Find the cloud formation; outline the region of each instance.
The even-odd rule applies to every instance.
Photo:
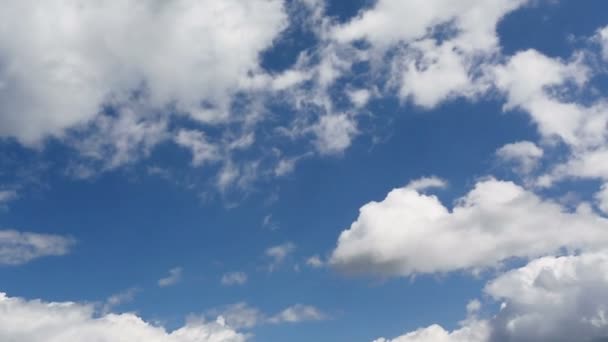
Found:
[[[33,233],[29,232],[21,232],[14,230],[0,230],[0,265],[18,265],[26,263],[38,258],[50,256],[61,256],[69,253],[70,249],[75,243],[74,239],[67,237],[57,235]]]
[[[608,243],[608,220],[595,214],[585,204],[575,211],[570,211],[559,204],[541,197],[511,182],[488,179],[477,183],[474,188],[450,209],[443,205],[436,196],[423,194],[408,187],[392,190],[382,202],[371,202],[361,207],[359,216],[349,229],[342,232],[330,259],[331,266],[348,273],[387,276],[407,276],[419,273],[431,273],[464,270],[476,270],[499,266],[501,262],[514,257],[529,259],[558,252],[562,248],[569,250],[600,248]]]
[[[39,300],[28,300],[0,294],[0,340],[6,341],[35,342],[45,341],[52,342],[60,342],[64,341],[79,342],[95,341],[102,342],[243,342],[247,340],[246,336],[237,332],[225,324],[224,320],[219,318],[214,322],[192,321],[171,332],[166,331],[163,327],[156,326],[131,313],[119,314],[105,314],[97,317],[93,306],[71,302],[46,302]]]
[[[494,301],[500,303],[500,310],[489,319],[470,317],[462,323],[462,327],[450,332],[437,325],[417,330],[391,340],[380,339],[376,342],[428,342],[432,341],[451,342],[506,342],[510,341],[525,342],[563,342],[576,341],[589,342],[604,341],[608,336],[608,327],[607,308],[608,297],[606,272],[608,267],[608,253],[601,251],[573,256],[545,257],[531,261],[528,265],[502,274],[488,283],[483,291]]]

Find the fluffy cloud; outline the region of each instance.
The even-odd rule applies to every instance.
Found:
[[[492,300],[501,303],[499,312],[489,319],[481,320],[471,317],[462,323],[462,327],[454,331],[450,332],[437,325],[417,330],[391,340],[380,339],[376,342],[425,342],[429,341],[454,342],[565,342],[574,341],[591,342],[604,341],[608,336],[608,276],[608,252],[594,252],[574,256],[554,257],[545,257],[535,260],[524,266],[501,275],[487,284],[484,291]]]
[[[90,305],[68,302],[57,303],[9,297],[4,294],[0,294],[0,340],[7,341],[34,342],[46,341],[51,342],[69,341],[74,342],[96,341],[101,342],[228,342],[246,342],[246,336],[237,332],[225,324],[223,319],[219,318],[214,322],[192,321],[180,328],[168,333],[164,328],[152,325],[134,314],[107,314],[97,317],[94,307]]]
[[[130,0],[92,2],[57,0],[38,2],[30,0],[4,4],[0,19],[4,24],[0,31],[0,135],[15,137],[25,144],[32,144],[49,135],[61,136],[65,129],[89,121],[101,111],[103,103],[124,102],[138,92],[153,107],[161,108],[170,104],[193,118],[207,122],[226,119],[232,94],[249,86],[249,79],[259,72],[259,53],[268,47],[286,25],[286,17],[281,0],[253,0],[202,1],[182,0],[169,3],[153,2],[144,4]]]
[[[0,264],[9,265],[17,265],[26,263],[37,258],[49,256],[59,256],[67,254],[74,243],[74,240],[70,238],[56,235],[32,233],[30,232],[20,232],[13,230],[0,230]]]
[[[574,341],[595,341],[595,339],[608,337],[608,290],[608,252],[598,252],[574,256],[556,257],[545,257],[533,261],[526,266],[503,274],[488,284],[485,291],[496,300],[504,303],[502,309],[493,321],[493,341],[554,341],[559,342]]]
[[[379,338],[373,342],[489,342],[488,338],[490,331],[486,323],[484,322],[475,322],[475,323],[461,328],[451,332],[438,325],[434,325],[411,332],[393,339]]]
[[[581,248],[598,248],[608,244],[608,220],[592,213],[587,206],[581,206],[577,211],[571,212],[559,204],[543,199],[514,183],[491,179],[480,182],[450,210],[434,196],[422,194],[408,187],[392,190],[383,201],[368,203],[361,208],[359,216],[349,229],[342,232],[329,262],[336,268],[349,273],[404,276],[420,273],[446,272],[458,270],[474,270],[497,266],[503,261],[512,257],[531,258],[557,252],[562,248],[573,250]]]
[[[515,170],[520,173],[527,174],[534,170],[537,167],[539,160],[544,154],[543,150],[533,143],[528,141],[522,141],[505,145],[496,151],[497,157],[506,162],[515,164]]]
[[[587,80],[588,69],[578,60],[567,63],[557,59],[553,59],[533,50],[528,50],[519,53],[509,59],[506,65],[496,66],[494,70],[495,84],[498,89],[506,93],[507,99],[504,109],[519,108],[526,110],[537,125],[540,133],[547,138],[558,138],[571,145],[576,145],[584,143],[578,133],[584,120],[581,108],[574,103],[561,102],[551,94],[550,88],[569,82],[581,84]]]
[[[343,44],[366,40],[371,46],[366,57],[376,62],[385,63],[384,55],[390,51],[395,57],[390,60],[390,83],[396,86],[402,98],[411,98],[415,104],[428,108],[432,108],[444,100],[458,96],[472,97],[486,89],[486,82],[479,79],[479,69],[483,69],[483,62],[499,52],[496,26],[505,15],[525,4],[526,0],[516,1],[499,0],[485,1],[471,0],[455,2],[445,0],[417,1],[380,0],[371,8],[362,12],[354,19],[347,23],[333,28],[332,37],[338,42]]]

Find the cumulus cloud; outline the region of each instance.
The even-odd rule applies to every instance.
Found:
[[[346,44],[364,40],[371,44],[366,58],[376,62],[385,63],[383,57],[389,50],[394,56],[390,64],[390,78],[399,91],[400,97],[412,99],[414,103],[430,109],[445,100],[457,96],[471,97],[483,91],[486,86],[476,75],[480,62],[498,53],[498,38],[496,32],[496,24],[508,13],[528,2],[524,0],[518,1],[497,0],[487,1],[461,1],[457,2],[442,0],[418,1],[379,0],[373,7],[361,12],[357,17],[346,23],[332,28],[332,37],[339,43]]]
[[[528,174],[536,168],[540,159],[544,153],[542,149],[532,142],[528,141],[521,141],[519,142],[511,143],[503,146],[496,151],[497,157],[503,161],[509,163],[514,163],[516,171],[522,174]]]
[[[331,115],[326,115],[321,117],[317,125],[312,128],[316,136],[315,144],[319,152],[323,154],[335,154],[343,151],[350,145],[353,138],[358,133],[356,121],[351,117],[345,114],[335,114]]]
[[[246,273],[242,272],[230,272],[223,275],[222,274],[221,280],[221,284],[224,285],[228,286],[237,285],[244,285],[247,281],[248,278]]]
[[[525,266],[505,273],[490,281],[485,287],[484,292],[491,300],[501,304],[499,311],[490,318],[480,320],[472,316],[461,323],[461,327],[451,332],[437,325],[417,330],[391,340],[380,339],[376,342],[424,342],[428,341],[457,342],[514,342],[568,342],[572,341],[593,342],[605,341],[608,336],[608,320],[606,311],[608,307],[608,279],[606,275],[608,268],[608,252],[599,251],[579,255],[556,257],[543,257],[532,261]]]
[[[166,277],[162,278],[158,280],[158,286],[161,287],[168,287],[176,284],[180,282],[182,278],[183,269],[180,267],[176,267],[169,270],[169,275]]]
[[[584,144],[578,131],[584,121],[581,107],[574,103],[563,102],[553,96],[549,88],[569,82],[580,84],[584,83],[588,77],[588,69],[578,60],[566,62],[548,57],[534,50],[527,50],[516,54],[504,65],[494,67],[495,86],[500,90],[506,93],[507,99],[504,109],[519,108],[526,110],[538,127],[539,133],[548,138],[558,138],[571,145]]]
[[[90,305],[71,302],[47,302],[39,300],[28,300],[0,294],[0,340],[7,341],[34,342],[46,341],[51,342],[69,341],[78,342],[93,341],[108,342],[243,342],[247,340],[246,336],[237,332],[227,325],[221,317],[214,322],[192,321],[171,332],[166,331],[163,327],[156,326],[146,321],[134,314],[104,314],[100,316],[96,315],[94,307]]]
[[[489,179],[480,182],[451,209],[443,205],[437,197],[423,194],[407,187],[392,190],[382,202],[371,202],[363,206],[356,221],[346,230],[341,233],[337,245],[330,258],[331,265],[347,273],[406,276],[418,273],[446,272],[460,270],[475,270],[498,266],[501,262],[513,257],[532,258],[557,252],[561,249],[599,248],[608,243],[608,220],[593,213],[584,206],[575,211],[569,211],[560,204],[541,198],[535,194],[511,182]]]
[[[407,333],[401,336],[391,339],[382,338],[374,340],[374,342],[488,342],[489,330],[487,324],[484,322],[475,322],[475,323],[453,331],[448,331],[438,325],[432,325],[426,328],[422,328],[412,332]]]
[[[87,122],[100,112],[104,103],[126,100],[139,91],[153,107],[161,108],[170,104],[195,119],[210,122],[224,119],[228,112],[231,95],[247,86],[248,80],[259,71],[259,53],[268,47],[286,25],[286,15],[281,0],[256,0],[200,1],[182,0],[169,3],[141,3],[129,0],[95,2],[54,0],[42,3],[33,1],[5,4],[0,19],[5,25],[0,31],[1,43],[0,86],[0,135],[15,137],[25,144],[32,144],[49,135],[61,136],[66,128]]]
[[[57,235],[33,233],[29,232],[21,232],[13,230],[0,230],[0,264],[9,265],[18,265],[26,263],[38,258],[50,256],[60,256],[68,253],[75,242],[72,238]]]

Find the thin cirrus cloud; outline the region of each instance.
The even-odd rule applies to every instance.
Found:
[[[229,325],[237,329],[252,328],[261,325],[271,324],[275,325],[282,324],[291,324],[326,320],[331,317],[318,308],[310,305],[297,304],[287,307],[274,315],[269,315],[257,308],[251,306],[244,302],[240,302],[207,312],[206,316],[211,317],[219,315],[224,318]]]
[[[28,232],[22,232],[14,230],[0,230],[0,264],[5,265],[19,265],[27,263],[35,259],[52,256],[60,256],[68,254],[71,248],[76,242],[73,238],[63,236],[48,234],[43,234]]]
[[[169,270],[169,274],[165,277],[158,280],[158,283],[157,281],[159,287],[167,287],[172,286],[177,284],[182,280],[183,268],[181,267],[176,267]]]
[[[230,272],[223,275],[222,274],[221,281],[220,279],[221,284],[226,286],[243,285],[247,282],[248,278],[246,273],[242,272]]]

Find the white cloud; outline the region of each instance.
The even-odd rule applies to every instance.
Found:
[[[558,59],[552,59],[533,50],[529,50],[518,53],[510,58],[506,65],[496,66],[494,70],[495,84],[498,89],[505,92],[507,96],[507,101],[504,109],[521,108],[527,111],[538,127],[539,132],[546,138],[558,138],[571,145],[578,145],[584,143],[589,137],[581,137],[580,130],[585,121],[583,113],[584,108],[574,103],[561,102],[552,95],[549,88],[571,82],[582,84],[588,79],[588,69],[578,60],[566,63]]]
[[[50,256],[60,256],[69,253],[70,249],[75,242],[72,238],[56,235],[32,233],[30,232],[20,232],[13,230],[0,230],[0,264],[9,265],[18,265],[23,264],[38,258]]]
[[[271,273],[273,271],[280,265],[284,262],[286,258],[294,252],[297,246],[291,242],[287,242],[280,245],[270,247],[265,250],[265,255],[271,259],[270,266],[269,264],[268,269]]]
[[[528,141],[519,141],[519,142],[508,144],[503,146],[496,151],[496,154],[502,161],[515,164],[515,170],[522,174],[528,174],[534,170],[537,166],[544,153],[543,150],[533,143]]]
[[[372,45],[363,57],[381,66],[386,63],[385,54],[390,50],[392,55],[389,65],[389,84],[399,89],[399,95],[404,99],[408,98],[421,107],[431,108],[448,99],[459,96],[472,97],[484,91],[487,87],[487,81],[479,77],[483,74],[484,60],[491,60],[494,55],[499,54],[498,40],[496,29],[498,22],[508,13],[528,2],[526,1],[493,0],[489,1],[471,0],[454,2],[446,0],[417,1],[379,0],[372,7],[360,12],[358,16],[347,23],[333,27],[331,35],[337,43],[348,44],[364,39]]]
[[[438,325],[432,325],[426,328],[422,328],[393,339],[380,338],[373,342],[488,342],[489,330],[487,324],[484,322],[473,322],[475,323],[463,327],[451,332]]]
[[[557,342],[578,341],[593,341],[599,337],[608,338],[608,294],[606,290],[608,283],[608,253],[598,252],[574,256],[556,257],[545,257],[533,261],[524,267],[507,272],[489,283],[484,291],[496,300],[504,303],[503,308],[493,320],[493,341],[553,341]]]
[[[371,97],[371,93],[369,90],[365,89],[357,89],[355,90],[347,91],[347,94],[350,100],[356,108],[361,108],[365,106],[369,101]]]
[[[600,29],[599,29],[596,36],[601,46],[602,50],[603,58],[608,61],[608,26],[605,27]]]
[[[527,265],[500,275],[486,285],[484,291],[489,298],[501,304],[499,311],[486,320],[480,320],[472,316],[461,323],[461,327],[451,332],[437,325],[417,330],[391,340],[379,339],[376,342],[522,342],[568,342],[572,341],[593,342],[604,341],[608,336],[608,279],[605,275],[608,271],[608,253],[601,251],[573,256],[553,257],[544,257],[532,261]],[[477,303],[474,314],[480,309]]]
[[[356,121],[351,117],[345,114],[332,114],[321,117],[317,125],[312,129],[316,136],[315,144],[319,152],[323,154],[335,154],[343,151],[350,146],[352,140],[358,132]]]
[[[608,214],[608,184],[604,183],[601,187],[600,191],[598,191],[595,195],[596,203],[598,207],[603,213]]]
[[[416,191],[421,191],[426,190],[432,188],[443,188],[447,187],[447,182],[440,178],[432,176],[433,177],[425,177],[411,181],[405,188]]]
[[[161,287],[166,287],[174,285],[180,282],[182,278],[183,269],[180,267],[176,267],[169,270],[169,274],[167,277],[159,279],[158,282],[158,286]]]
[[[258,309],[243,302],[232,304],[222,308],[209,311],[206,315],[221,315],[231,327],[237,328],[250,328],[265,324],[273,324],[296,323],[311,321],[327,320],[328,316],[316,307],[308,305],[297,304],[286,308],[275,315],[269,316]]]
[[[114,308],[125,303],[130,302],[134,299],[136,294],[139,292],[139,288],[130,288],[125,290],[118,293],[114,294],[107,298],[103,306],[102,310],[104,314],[108,313]]]
[[[237,285],[244,285],[247,281],[248,277],[246,276],[248,275],[243,272],[231,272],[224,274],[221,278],[221,284],[228,286]]]
[[[326,315],[316,308],[312,306],[306,305],[296,304],[285,309],[272,317],[269,318],[269,322],[276,324],[283,323],[295,323],[305,321],[317,321],[326,319]]]
[[[193,166],[201,166],[205,163],[216,161],[220,158],[220,152],[217,146],[209,142],[203,131],[187,130],[180,130],[175,137],[175,142],[181,146],[190,149],[192,156],[192,162]]]
[[[512,257],[531,258],[558,252],[562,248],[573,250],[581,248],[599,248],[608,243],[608,220],[594,214],[584,206],[572,213],[559,204],[543,199],[513,183],[490,179],[480,182],[450,210],[441,203],[437,197],[423,194],[408,188],[394,189],[382,202],[370,202],[362,207],[358,218],[349,229],[342,232],[330,259],[332,266],[349,273],[404,276],[420,273],[448,272],[458,270],[475,270],[499,266],[501,262]]]
[[[134,91],[140,91],[151,106],[160,109],[172,103],[179,112],[187,112],[192,118],[208,122],[222,120],[227,117],[232,94],[247,86],[252,75],[259,73],[259,53],[268,47],[286,25],[287,19],[281,0],[252,0],[203,1],[181,0],[169,3],[152,2],[143,4],[133,0],[105,1],[98,2],[54,0],[42,2],[28,1],[4,4],[0,19],[5,25],[0,31],[0,50],[3,63],[0,69],[0,135],[17,137],[22,143],[33,144],[48,135],[62,136],[66,128],[85,123],[95,117],[105,102],[120,102],[128,100]]]
[[[76,136],[66,139],[67,143],[74,148],[89,161],[98,162],[103,170],[111,170],[136,161],[149,155],[155,146],[169,137],[167,130],[168,124],[165,118],[148,113],[144,116],[139,111],[147,112],[141,108],[119,108],[115,116],[100,115],[94,118],[88,126],[81,129]],[[94,175],[100,171],[96,166],[88,166],[84,164],[80,165],[86,173],[82,173],[80,178],[85,178],[89,175]]]
[[[325,266],[325,262],[321,259],[319,255],[313,255],[306,260],[306,264],[309,266],[313,268],[320,268],[324,266]]]
[[[459,31],[459,38],[480,47],[496,46],[497,40],[495,30],[496,23],[507,13],[521,6],[525,1],[492,0],[488,1],[470,0],[455,2],[447,0],[420,0],[410,1],[388,0],[380,0],[371,8],[360,13],[355,19],[335,29],[334,36],[339,41],[348,42],[360,39],[365,39],[378,46],[386,46],[395,44],[399,42],[416,40],[429,34],[429,28],[448,23],[454,22],[455,30]],[[405,22],[402,18],[408,18]]]
[[[76,342],[86,342],[90,341],[105,342],[243,342],[247,340],[246,336],[235,331],[224,323],[223,319],[219,318],[214,322],[189,322],[180,328],[168,333],[164,328],[150,324],[134,314],[105,314],[97,317],[93,305],[82,304],[71,302],[63,302],[59,303],[10,297],[0,293],[0,312],[9,313],[0,315],[0,340],[7,341],[32,342],[61,342],[65,341]]]

